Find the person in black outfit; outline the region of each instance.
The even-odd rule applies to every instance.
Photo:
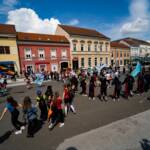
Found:
[[[53,98],[53,93],[52,86],[48,86],[46,91],[45,94],[45,99],[47,103],[48,108],[50,108],[50,105]]]
[[[116,75],[112,82],[112,85],[114,85],[114,89],[113,98],[115,102],[116,98],[119,102],[120,93],[121,89],[121,82],[117,76]]]
[[[92,76],[90,81],[89,88],[89,99],[93,98],[92,99],[94,100],[95,98],[94,93],[95,89],[95,85],[94,76]]]
[[[39,91],[41,90],[37,91],[37,96],[36,101],[37,99],[37,105],[38,105],[41,112],[40,118],[42,121],[46,121],[48,116],[47,105],[46,104],[45,97],[43,96],[41,91]]]
[[[81,85],[80,85],[82,88],[82,92],[80,93],[84,95],[85,97],[86,95],[86,79],[84,78],[82,78]]]
[[[100,78],[101,85],[100,86],[100,98],[99,96],[100,100],[101,100],[103,101],[104,100],[105,101],[107,101],[107,86],[108,86],[107,82],[108,82],[104,74],[102,74],[102,76]],[[102,100],[102,99],[103,97],[103,100]]]

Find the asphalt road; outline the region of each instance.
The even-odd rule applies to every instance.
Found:
[[[51,131],[48,130],[48,125],[47,121],[43,126],[42,129],[37,132],[33,138],[26,138],[26,129],[23,134],[19,135],[14,135],[14,133],[10,134],[7,132],[13,129],[10,120],[10,115],[8,112],[0,123],[0,150],[32,150],[30,149],[37,150],[56,150],[59,144],[63,142],[67,138],[73,137],[74,136],[88,131],[108,124],[127,117],[131,116],[149,109],[150,107],[150,101],[145,100],[150,95],[150,91],[147,93],[145,93],[141,96],[136,95],[128,100],[122,99],[118,102],[113,102],[110,97],[108,102],[101,102],[97,97],[94,101],[90,100],[86,97],[80,96],[82,95],[77,94],[75,98],[75,106],[78,113],[75,115],[71,113],[68,115],[65,121],[65,125],[62,129],[57,126]],[[32,99],[35,103],[35,87],[30,90],[26,89],[25,86],[18,86],[9,89],[10,93],[18,102],[22,103],[24,96],[29,95]],[[48,84],[53,85],[54,91],[58,90],[62,93],[62,86],[63,86],[61,82],[51,81],[53,82],[44,83],[44,86],[42,88],[44,92]],[[5,98],[0,98],[0,114],[5,105]],[[112,89],[109,89],[109,94],[112,93]],[[19,118],[22,119],[22,113]],[[99,90],[97,87],[97,94]]]

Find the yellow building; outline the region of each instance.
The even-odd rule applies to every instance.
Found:
[[[111,64],[111,60],[110,55],[111,57],[110,48],[110,38],[109,38],[95,30],[83,28],[76,27],[63,25],[58,25],[56,32],[57,35],[63,35],[67,37],[70,42],[71,52],[71,57],[72,61],[71,62],[71,66],[73,69],[84,68],[88,68],[96,66],[102,64],[107,64],[108,66]]]
[[[2,66],[6,68],[8,68],[8,70],[17,71],[19,73],[20,73],[20,69],[19,58],[17,45],[16,38],[16,33],[15,26],[13,25],[0,24],[0,66]],[[1,71],[3,71],[2,69]]]

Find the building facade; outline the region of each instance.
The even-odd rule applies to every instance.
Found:
[[[18,52],[17,44],[16,39],[16,33],[15,26],[12,25],[0,24],[0,66],[4,66],[3,67],[8,69],[9,70],[20,73],[19,57]]]
[[[89,68],[102,64],[107,64],[108,66],[111,64],[110,55],[111,57],[110,48],[110,39],[104,35],[100,33],[95,30],[70,26],[62,25],[58,25],[57,29],[56,30],[56,35],[65,35],[70,42],[71,48],[71,65],[73,69],[85,68]]]
[[[70,47],[69,42],[64,36],[48,35],[43,34],[27,33],[23,33],[19,32],[18,34],[17,32],[18,44],[19,54],[21,70],[22,72],[26,70],[27,71],[31,71],[36,72],[44,70],[45,71],[60,71],[69,67],[70,63]]]
[[[144,62],[149,62],[150,64],[150,43],[146,41],[138,39],[132,38],[125,38],[123,39],[117,40],[117,41],[130,47],[131,53],[131,60],[132,62],[141,60],[142,62],[146,61]]]
[[[126,45],[119,42],[116,42],[112,41],[110,45],[111,45],[111,65],[113,66],[120,67],[118,66],[123,67],[129,64],[130,62],[130,47]]]

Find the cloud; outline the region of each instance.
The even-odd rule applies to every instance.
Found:
[[[55,31],[58,24],[60,24],[60,21],[57,19],[53,18],[47,19],[49,18],[43,19],[41,19],[35,11],[31,9],[27,8],[22,8],[18,9],[11,11],[8,12],[8,21],[5,23],[10,24],[14,24],[16,26],[16,30],[18,31],[25,32],[44,33],[49,34],[54,34]]]
[[[0,6],[0,14],[7,14],[8,12],[9,11],[13,9],[14,9],[14,8],[19,2],[19,0],[3,0],[1,5]]]
[[[124,34],[140,33],[148,31],[150,28],[150,18],[149,13],[150,15],[149,9],[149,5],[148,0],[132,0],[132,1],[129,8],[130,14],[130,15],[126,22],[123,23],[120,30],[121,33]]]
[[[69,25],[78,25],[79,24],[79,20],[77,19],[72,19],[69,23]]]

